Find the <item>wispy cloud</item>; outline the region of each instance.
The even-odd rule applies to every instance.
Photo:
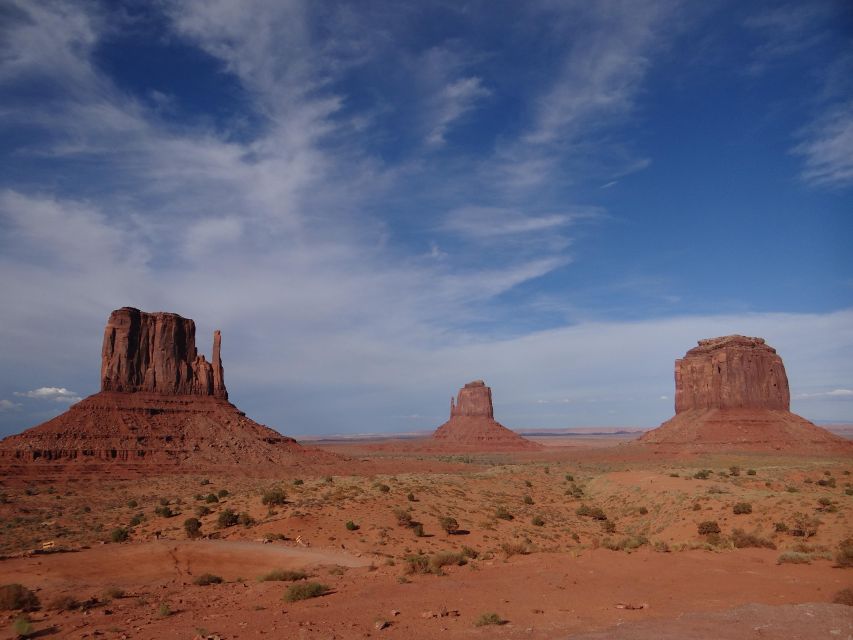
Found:
[[[853,101],[832,106],[803,132],[804,141],[794,147],[793,152],[804,158],[805,166],[802,172],[802,178],[812,185],[828,187],[847,187],[853,184]]]
[[[0,412],[12,411],[21,408],[21,406],[19,403],[15,403],[7,399],[0,399]]]
[[[812,399],[824,399],[828,398],[845,399],[853,399],[853,389],[832,389],[834,390],[809,393],[801,393],[794,396],[797,399],[805,400]]]

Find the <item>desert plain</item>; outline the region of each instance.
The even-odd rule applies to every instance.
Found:
[[[582,439],[541,437],[539,451],[452,454],[419,450],[417,440],[323,442],[314,446],[337,455],[289,469],[216,470],[146,476],[132,469],[79,464],[2,477],[0,584],[19,583],[34,591],[42,606],[28,616],[39,637],[97,638],[435,638],[848,637],[851,632],[850,608],[831,603],[851,598],[850,537],[853,530],[853,461],[847,456],[790,456],[767,454],[662,455],[632,446],[626,436],[588,436]],[[287,602],[289,588],[317,583],[320,596]],[[4,612],[3,637],[8,637],[17,613]],[[191,535],[183,524],[191,517],[200,521],[200,531]]]

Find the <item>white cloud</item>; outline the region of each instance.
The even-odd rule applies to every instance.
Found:
[[[0,399],[0,412],[11,411],[18,409],[22,406],[18,403],[15,403],[7,399]]]
[[[467,77],[455,80],[444,86],[435,96],[432,118],[432,125],[426,137],[427,144],[431,146],[439,146],[445,144],[445,136],[450,126],[467,112],[472,109],[477,101],[486,97],[490,94],[489,90],[483,86],[481,79],[476,77]]]
[[[835,389],[828,391],[795,394],[795,399],[811,399],[830,398],[849,399],[853,399],[853,389]]]
[[[829,187],[845,187],[853,185],[853,101],[832,107],[814,123],[806,129],[803,135],[805,139],[792,150],[795,154],[803,156],[805,165],[801,175],[805,181],[813,185]]]
[[[66,403],[73,404],[83,399],[74,392],[65,388],[53,387],[40,387],[40,388],[24,392],[14,392],[16,396],[34,399],[51,401],[59,403]]]

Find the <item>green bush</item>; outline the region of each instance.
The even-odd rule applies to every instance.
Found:
[[[229,496],[229,492],[228,490],[223,488],[224,489],[220,489],[217,493],[217,497],[219,498],[223,498]]]
[[[276,505],[284,505],[286,502],[286,495],[283,489],[279,487],[275,487],[265,491],[262,495],[262,504],[271,506]]]
[[[205,502],[210,503],[208,504],[218,503],[219,501],[218,497],[213,493],[209,493],[205,498]]]
[[[143,513],[137,513],[131,518],[130,522],[130,526],[137,526],[144,521],[145,517]]]
[[[200,536],[201,532],[201,522],[196,518],[189,518],[184,521],[184,528],[186,533],[189,538],[196,538]]]
[[[18,638],[29,638],[34,632],[34,628],[28,616],[22,615],[16,618],[13,623],[12,628],[13,631]]]
[[[774,530],[779,533],[783,533],[788,532],[789,529],[787,525],[783,522],[776,522],[774,525]]]
[[[329,592],[329,588],[325,585],[315,582],[300,582],[289,586],[284,595],[284,601],[291,602],[322,596]]]
[[[203,517],[209,515],[211,512],[210,508],[204,505],[201,505],[195,508],[195,513],[197,517]]]
[[[129,536],[129,531],[125,528],[117,527],[112,530],[110,534],[110,540],[115,543],[123,542],[128,540]]]
[[[351,520],[346,522],[345,526],[348,531],[355,531],[359,529],[360,527],[352,521]]]
[[[40,605],[39,600],[35,593],[17,582],[0,586],[0,610],[6,611],[10,610],[33,611],[37,609]]]
[[[219,528],[225,528],[233,526],[238,523],[238,516],[232,509],[228,508],[219,513],[217,521]]]
[[[127,506],[132,509],[137,507],[138,506],[138,502],[136,500],[132,499],[128,501]]]
[[[747,471],[747,475],[751,476],[755,476],[757,473],[755,469],[750,469]]]
[[[221,584],[224,580],[219,576],[209,573],[205,573],[196,577],[193,582],[195,585],[202,586],[207,586],[213,584]]]
[[[175,516],[177,513],[173,512],[169,506],[165,505],[166,506],[159,506],[154,509],[155,515],[166,518],[170,518]]]

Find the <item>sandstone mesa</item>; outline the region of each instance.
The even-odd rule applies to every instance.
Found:
[[[675,361],[675,416],[639,439],[639,443],[656,447],[659,451],[674,450],[704,451],[725,450],[828,452],[853,452],[853,443],[832,434],[790,411],[790,393],[787,376],[781,357],[761,338],[731,335],[701,341],[682,358]]]
[[[333,455],[303,448],[296,441],[250,419],[229,402],[221,356],[221,333],[214,332],[212,362],[199,354],[195,344],[195,322],[173,313],[148,313],[126,306],[111,313],[104,332],[101,366],[101,391],[72,406],[64,413],[47,422],[0,441],[0,460],[6,464],[60,462],[66,463],[111,462],[127,466],[236,465],[246,466],[291,463],[300,458],[329,458]]]

